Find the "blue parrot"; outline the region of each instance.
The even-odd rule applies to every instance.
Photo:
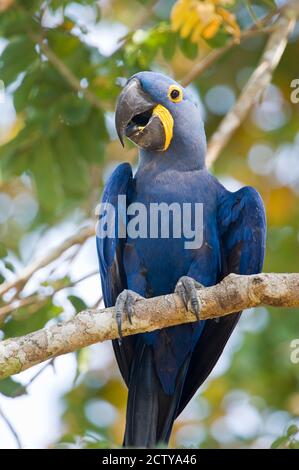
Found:
[[[114,306],[121,340],[113,340],[113,347],[120,371],[128,389],[128,396],[124,447],[153,447],[160,442],[167,443],[175,420],[213,369],[239,319],[241,312],[212,320],[199,321],[200,309],[196,294],[198,288],[214,285],[230,273],[253,274],[261,271],[264,259],[266,224],[263,203],[255,189],[247,186],[235,192],[227,191],[215,177],[210,174],[205,167],[206,139],[199,108],[186,89],[172,79],[162,74],[147,71],[138,73],[129,79],[118,99],[115,116],[116,128],[122,145],[125,135],[139,147],[139,164],[134,177],[129,163],[122,163],[116,168],[105,187],[102,202],[115,208],[115,228],[131,223],[133,211],[127,211],[124,216],[118,206],[119,196],[125,197],[126,208],[138,203],[148,209],[146,221],[150,223],[151,205],[165,203],[172,208],[174,203],[183,210],[186,203],[193,205],[201,202],[203,209],[202,237],[200,246],[185,247],[190,236],[174,234],[176,227],[171,227],[174,217],[173,211],[168,218],[161,214],[158,236],[133,235],[128,229],[125,236],[119,236],[116,231],[108,236],[97,236],[97,247],[105,307]],[[121,320],[124,314],[130,319],[134,313],[134,304],[138,299],[168,294],[175,291],[181,297],[186,307],[195,314],[193,322],[146,333],[121,338]],[[161,236],[162,225],[169,225],[169,237]],[[191,224],[196,223],[194,210],[191,216]]]

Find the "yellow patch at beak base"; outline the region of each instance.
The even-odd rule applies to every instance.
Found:
[[[163,149],[165,152],[169,146],[173,136],[173,131],[174,121],[172,116],[168,109],[163,106],[159,104],[154,108],[153,113],[154,115],[158,116],[163,126],[165,134],[165,144]]]

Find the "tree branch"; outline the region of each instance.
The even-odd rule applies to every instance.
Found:
[[[0,323],[11,313],[18,309],[33,305],[38,309],[56,294],[62,290],[71,288],[75,286],[89,278],[97,275],[99,271],[97,270],[84,275],[78,279],[67,283],[59,283],[59,281],[56,281],[58,285],[54,287],[50,285],[53,289],[50,294],[36,293],[30,295],[25,297],[14,299],[7,304],[0,308]]]
[[[241,32],[239,40],[232,38],[222,47],[213,50],[205,57],[197,63],[194,66],[180,81],[184,87],[188,85],[195,80],[230,50],[234,47],[240,45],[244,40],[261,35],[271,33],[276,29],[276,25],[270,22],[276,17],[282,13],[283,15],[289,8],[298,9],[294,1],[289,2],[289,3],[269,12],[267,15],[260,19],[259,25],[254,24]]]
[[[40,37],[34,34],[30,34],[31,39],[39,45],[42,52],[47,58],[52,65],[71,87],[75,92],[81,92],[89,103],[96,108],[102,110],[102,104],[95,94],[93,93],[87,88],[82,87],[80,81],[58,56],[54,52],[44,40]]]
[[[275,30],[270,36],[259,64],[250,78],[232,109],[224,118],[216,131],[210,138],[206,160],[208,168],[217,159],[220,153],[229,141],[236,130],[244,120],[251,108],[265,90],[271,81],[273,73],[278,65],[287,45],[289,34],[293,31],[299,14],[298,4],[292,2],[277,22]]]
[[[8,339],[0,342],[0,379],[22,371],[46,360],[62,354],[68,353],[95,343],[118,338],[117,325],[114,316],[114,308],[96,310],[86,310],[76,315],[72,320],[42,329],[21,337]],[[299,307],[299,273],[295,274],[261,274],[249,276],[230,274],[218,285],[198,290],[198,297],[201,307],[200,318],[205,320],[223,316],[248,308],[257,306],[262,304],[280,307]],[[182,302],[176,294],[172,294],[139,301],[135,307],[135,314],[131,325],[127,318],[123,318],[123,336],[151,331],[186,322],[194,322],[194,314],[186,311]]]
[[[181,85],[185,87],[195,80],[201,75],[230,50],[234,47],[239,45],[247,39],[258,36],[268,34],[274,31],[275,26],[265,27],[261,29],[255,25],[247,30],[242,31],[240,37],[238,41],[234,38],[228,41],[226,45],[222,47],[213,50],[195,65],[180,81]]]
[[[90,226],[82,228],[80,231],[67,239],[58,246],[51,250],[47,255],[40,258],[34,261],[22,270],[17,277],[12,281],[3,283],[0,287],[0,297],[2,296],[11,289],[15,288],[21,290],[30,278],[35,272],[51,263],[61,256],[65,251],[73,246],[78,244],[82,244],[90,237],[94,235],[95,229],[92,223]]]

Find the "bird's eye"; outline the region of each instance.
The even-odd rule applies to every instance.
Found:
[[[180,102],[183,98],[183,93],[182,89],[175,85],[171,85],[169,88],[168,93],[168,97],[171,101],[176,103]]]
[[[175,90],[177,89],[173,90],[172,90],[170,95],[173,100],[176,100],[179,96],[180,94],[179,90]]]

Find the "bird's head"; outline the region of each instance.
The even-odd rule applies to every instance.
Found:
[[[206,148],[206,141],[204,129],[199,109],[188,92],[180,85],[172,79],[159,73],[151,72],[140,72],[130,78],[119,96],[116,108],[115,120],[117,132],[121,143],[124,144],[124,137],[126,136],[139,147],[144,150],[160,154],[164,152],[169,153],[170,149],[186,153],[191,151],[200,154],[203,160]]]

